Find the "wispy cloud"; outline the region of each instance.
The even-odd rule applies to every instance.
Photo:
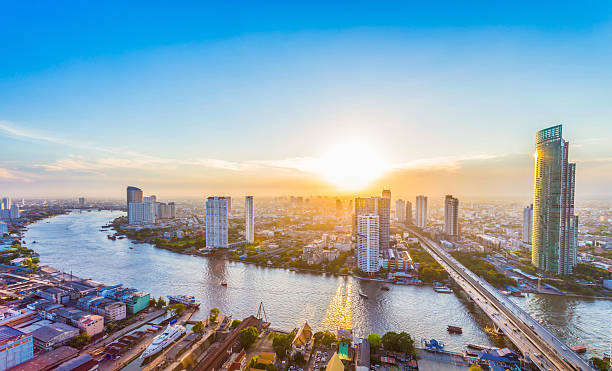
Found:
[[[30,179],[21,175],[18,174],[5,168],[0,168],[0,181],[11,181],[26,182],[30,182]]]
[[[417,159],[392,165],[392,169],[399,170],[422,170],[437,169],[456,170],[461,168],[463,163],[470,161],[489,160],[501,157],[500,155],[484,154],[471,154],[473,155],[453,156],[445,156],[425,158]]]

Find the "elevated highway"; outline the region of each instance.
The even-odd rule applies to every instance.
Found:
[[[526,359],[532,361],[540,370],[592,370],[588,363],[523,310],[483,279],[476,275],[461,264],[439,245],[415,229],[409,229],[419,240],[424,249],[448,272],[450,276],[488,316],[493,322],[518,348]]]

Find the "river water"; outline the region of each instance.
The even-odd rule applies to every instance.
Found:
[[[177,294],[195,295],[202,303],[201,310],[194,318],[204,318],[211,307],[218,307],[222,312],[241,318],[257,313],[260,302],[264,303],[265,312],[273,328],[291,330],[307,321],[315,330],[352,328],[356,335],[365,336],[371,332],[408,331],[417,342],[424,338],[435,338],[444,342],[447,349],[461,351],[466,343],[501,345],[483,330],[488,321],[462,294],[437,294],[429,286],[420,287],[389,285],[390,291],[380,290],[381,283],[360,280],[355,278],[295,272],[282,269],[261,267],[214,258],[195,257],[175,253],[146,244],[134,244],[126,239],[113,241],[108,239],[100,227],[124,213],[107,211],[77,212],[36,222],[30,226],[23,239],[40,254],[41,262],[66,272],[108,284],[120,283],[150,293],[156,297]],[[570,345],[585,343],[588,348],[587,356],[598,355],[609,349],[612,312],[612,301],[576,299],[544,295],[530,295],[525,298],[512,298],[520,305]],[[445,329],[450,324],[463,327],[463,335],[449,335]],[[369,295],[368,300],[359,296],[360,290]],[[224,281],[229,284],[226,288],[219,284]]]

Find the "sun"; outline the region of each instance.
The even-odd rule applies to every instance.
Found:
[[[381,153],[372,146],[366,142],[360,141],[349,141],[340,143],[333,147],[319,159],[315,171],[321,175],[324,179],[342,190],[352,191],[362,189],[366,187],[385,173],[388,169],[384,158]]]

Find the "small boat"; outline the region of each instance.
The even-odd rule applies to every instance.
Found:
[[[175,296],[168,296],[169,302],[172,304],[183,304],[188,307],[193,308],[197,308],[201,305],[200,304],[196,299],[194,296],[179,295]]]
[[[449,333],[462,334],[462,328],[457,326],[448,325],[447,328],[447,330]]]
[[[577,346],[572,346],[571,349],[575,352],[579,354],[581,354],[585,353],[587,349],[585,345],[575,345]]]
[[[440,286],[438,287],[434,287],[434,291],[438,292],[439,293],[452,293],[453,291],[449,288],[445,286]]]
[[[133,250],[134,248],[130,246],[130,247],[128,248]]]
[[[368,295],[367,295],[361,291],[359,293],[360,296],[366,299],[368,299]]]
[[[467,344],[467,347],[473,349],[479,350],[490,349],[500,349],[498,348],[482,345],[476,344]]]
[[[388,291],[390,290],[390,288],[386,286],[383,286],[382,285],[381,290]]]
[[[107,235],[107,238],[111,240],[116,240],[117,237],[112,235]]]
[[[474,357],[478,357],[478,353],[471,351],[473,350],[467,349],[465,351],[466,356]]]
[[[221,282],[220,285],[226,287],[228,286],[227,282],[223,281],[225,282]]]

